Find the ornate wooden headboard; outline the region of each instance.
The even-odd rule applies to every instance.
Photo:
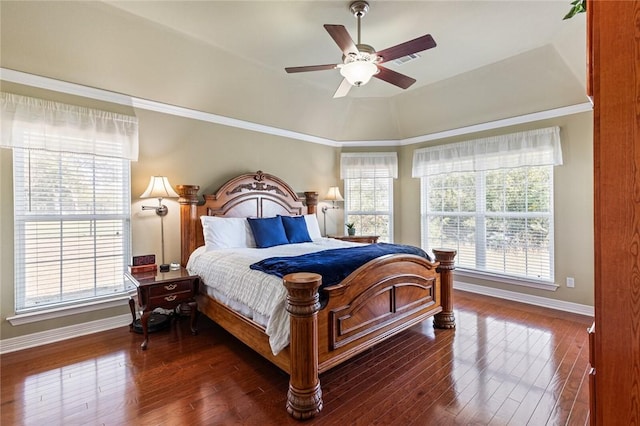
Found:
[[[254,173],[243,174],[228,181],[214,194],[204,196],[204,203],[200,203],[197,194],[200,187],[196,185],[178,185],[176,188],[179,195],[181,238],[181,264],[185,267],[191,253],[198,247],[205,245],[200,217],[204,215],[231,217],[270,217],[278,215],[285,215],[316,214],[318,192],[305,192],[305,202],[301,200],[290,186],[278,177],[258,171]]]

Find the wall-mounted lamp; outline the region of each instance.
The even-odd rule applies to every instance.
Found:
[[[330,187],[327,194],[324,198],[325,201],[332,201],[331,207],[325,206],[322,207],[323,217],[323,229],[326,237],[327,236],[326,227],[326,215],[328,209],[337,209],[339,208],[335,205],[336,201],[345,201],[340,193],[340,192],[338,187]]]
[[[165,264],[164,245],[164,236],[163,217],[167,215],[169,209],[161,203],[163,198],[176,198],[180,196],[174,191],[167,178],[163,176],[151,176],[148,186],[144,192],[140,196],[140,198],[158,198],[158,206],[142,206],[142,210],[155,210],[156,214],[160,216],[161,224],[161,237],[162,253],[160,269],[161,272],[167,272],[170,268],[169,264]]]

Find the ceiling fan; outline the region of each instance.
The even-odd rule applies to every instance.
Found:
[[[347,95],[351,87],[365,85],[373,76],[403,89],[410,87],[417,80],[380,65],[386,62],[435,47],[436,43],[430,34],[378,51],[369,45],[361,43],[361,19],[369,10],[369,4],[365,1],[355,1],[350,4],[350,10],[357,19],[357,44],[355,44],[344,26],[325,24],[324,27],[343,52],[343,63],[285,68],[286,73],[291,73],[326,70],[331,69],[339,69],[343,79],[333,97],[343,97]]]

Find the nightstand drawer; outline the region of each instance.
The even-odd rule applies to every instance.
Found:
[[[166,295],[172,293],[179,293],[184,292],[191,293],[193,284],[191,280],[186,281],[179,281],[167,283],[157,284],[149,287],[149,293],[152,298],[156,296],[161,296]]]
[[[177,292],[167,293],[163,293],[150,297],[149,304],[152,306],[165,306],[169,304],[176,304],[180,303],[184,301],[193,300],[193,294],[189,291],[176,293]]]

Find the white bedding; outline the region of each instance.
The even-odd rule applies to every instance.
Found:
[[[281,278],[248,268],[251,264],[267,258],[281,256],[294,256],[328,249],[355,246],[361,244],[326,238],[321,238],[309,243],[289,244],[265,248],[240,248],[208,250],[201,246],[191,254],[187,266],[188,271],[192,274],[199,275],[207,287],[208,294],[240,313],[265,327],[272,351],[276,355],[289,344],[289,319],[285,307],[286,291]]]

